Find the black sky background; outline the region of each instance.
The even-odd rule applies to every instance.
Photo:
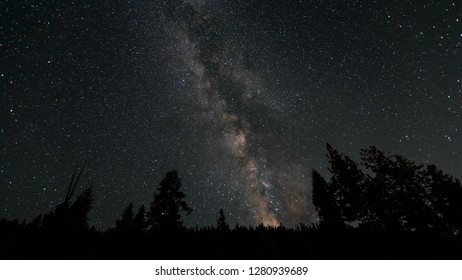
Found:
[[[25,219],[49,211],[63,199],[67,183],[75,165],[88,161],[81,187],[94,184],[95,200],[92,223],[101,228],[111,226],[128,203],[148,206],[157,185],[169,169],[178,169],[193,213],[186,220],[188,224],[214,225],[219,209],[223,207],[230,223],[252,224],[281,222],[287,225],[316,222],[316,215],[310,199],[310,170],[314,168],[326,173],[325,142],[356,159],[360,149],[373,144],[390,154],[402,154],[419,163],[432,163],[458,178],[462,178],[461,114],[462,110],[462,9],[459,1],[179,1],[4,1],[0,3],[0,148],[0,217]]]

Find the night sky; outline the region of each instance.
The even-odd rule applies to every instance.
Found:
[[[401,154],[419,163],[432,163],[458,178],[462,178],[462,1],[396,0],[390,1],[186,0],[64,1],[0,0],[0,218],[28,219],[51,210],[63,199],[74,166],[89,161],[81,180],[81,189],[94,184],[95,201],[90,223],[104,229],[111,226],[130,202],[137,208],[152,201],[155,189],[168,170],[177,169],[183,180],[183,189],[194,212],[185,220],[187,225],[215,225],[219,209],[224,208],[228,223],[283,225],[316,222],[316,215],[311,200],[310,171],[314,168],[326,174],[325,142],[358,160],[359,149],[374,145],[391,155]]]

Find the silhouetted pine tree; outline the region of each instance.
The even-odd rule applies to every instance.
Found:
[[[120,219],[116,221],[116,230],[125,231],[129,230],[133,227],[134,217],[133,207],[133,203],[130,203],[124,210],[122,214]]]
[[[157,189],[157,191],[154,195],[154,201],[151,203],[149,216],[152,229],[163,231],[176,231],[183,228],[183,222],[181,212],[185,212],[186,214],[190,214],[192,210],[184,199],[186,196],[181,190],[181,178],[179,178],[176,170],[172,170],[167,173],[165,178],[161,181],[160,185]]]
[[[146,213],[144,205],[142,205],[139,209],[137,213],[134,218],[133,222],[133,226],[135,230],[139,231],[143,231],[147,228]]]
[[[358,168],[358,164],[347,156],[340,153],[327,143],[327,149],[330,166],[329,169],[332,175],[329,184],[329,189],[333,194],[336,207],[339,209],[341,219],[346,222],[352,222],[360,220],[362,216],[365,198],[364,195],[364,185],[365,177],[362,171]]]
[[[335,203],[334,193],[330,190],[328,185],[324,178],[316,171],[314,169],[312,172],[312,200],[318,214],[321,224],[331,227],[335,227],[343,225],[343,221],[341,218],[340,211],[339,207]]]
[[[217,219],[217,229],[220,231],[229,231],[230,228],[228,224],[226,223],[225,218],[225,217],[223,209],[220,209],[218,218]]]
[[[338,153],[331,145],[327,144],[327,155],[330,165],[329,170],[332,175],[328,182],[316,171],[312,171],[313,202],[317,210],[322,224],[336,227],[360,220],[364,211],[364,202],[365,198],[364,189],[364,183],[365,177],[361,170],[358,168],[358,164],[345,155]]]

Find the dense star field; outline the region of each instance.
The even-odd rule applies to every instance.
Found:
[[[88,161],[80,186],[94,185],[95,200],[91,223],[100,228],[112,226],[128,203],[149,206],[156,188],[166,172],[175,168],[183,179],[183,190],[193,211],[186,219],[186,225],[215,225],[219,209],[224,208],[228,223],[277,225],[315,222],[317,218],[311,199],[310,170],[315,169],[326,172],[325,142],[356,159],[360,149],[373,145],[390,154],[401,154],[419,163],[432,163],[458,178],[462,178],[462,4],[458,1],[369,1],[197,0],[61,1],[1,0],[0,5],[0,218],[29,218],[51,210],[64,199],[66,188],[75,165]]]

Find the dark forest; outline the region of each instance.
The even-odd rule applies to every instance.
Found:
[[[401,155],[389,156],[374,147],[361,150],[361,162],[356,162],[327,144],[330,178],[324,178],[316,170],[312,170],[312,201],[318,213],[319,222],[311,225],[300,224],[296,227],[270,226],[229,225],[222,209],[217,214],[216,225],[184,227],[183,216],[191,213],[192,209],[188,204],[186,195],[181,191],[182,183],[176,170],[169,171],[154,192],[154,197],[150,205],[137,208],[130,202],[112,228],[102,231],[89,224],[88,215],[92,208],[93,195],[91,186],[79,194],[74,193],[85,167],[75,168],[63,200],[52,212],[39,215],[30,221],[24,221],[1,219],[0,224],[0,258],[5,259],[447,259],[460,258],[462,246],[462,186],[460,181],[443,172],[433,165],[419,165]]]

